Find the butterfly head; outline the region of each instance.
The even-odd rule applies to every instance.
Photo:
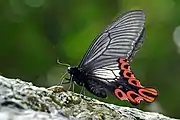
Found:
[[[77,73],[78,69],[77,67],[68,67],[67,70],[70,75],[73,75]]]
[[[70,75],[79,74],[81,72],[82,72],[80,68],[78,67],[68,67],[67,70]]]
[[[71,68],[70,65],[67,69],[68,73],[71,73]]]
[[[80,69],[82,68],[76,67],[68,67],[67,72],[68,70],[68,72],[72,78],[72,81],[76,81],[74,82],[76,83],[81,86],[82,86],[84,82],[83,82],[86,77],[85,76],[82,70]]]

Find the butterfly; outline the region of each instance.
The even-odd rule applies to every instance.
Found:
[[[74,67],[68,67],[68,72],[70,75],[69,79],[73,81],[80,86],[85,87],[88,91],[97,96],[102,98],[106,98],[108,91],[114,95],[117,99],[122,100],[127,100],[134,105],[138,105],[141,101],[145,101],[150,103],[154,101],[158,95],[158,93],[156,89],[149,87],[143,87],[140,82],[135,76],[131,69],[130,64],[132,60],[136,53],[142,45],[144,39],[145,27],[144,28],[145,20],[145,13],[141,10],[132,10],[125,13],[120,17],[110,24],[102,33],[97,36],[88,49],[86,53],[78,66]]]

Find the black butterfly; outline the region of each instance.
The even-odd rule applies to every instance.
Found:
[[[78,85],[83,86],[90,92],[99,97],[103,98],[107,97],[107,90],[113,94],[120,100],[128,100],[134,105],[139,104],[141,100],[148,102],[153,102],[158,95],[157,91],[152,88],[148,88],[141,86],[139,81],[132,72],[130,68],[130,62],[142,44],[143,42],[143,38],[145,30],[144,26],[145,20],[145,15],[142,10],[133,10],[124,14],[115,21],[102,32],[93,42],[90,46],[78,67],[68,67],[68,72],[71,80],[76,82]]]

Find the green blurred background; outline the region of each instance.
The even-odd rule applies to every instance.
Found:
[[[140,79],[143,85],[149,85],[158,89],[160,94],[156,102],[150,104],[142,103],[138,108],[148,111],[156,111],[172,117],[180,118],[180,36],[180,0],[81,0],[77,1],[69,0],[1,0],[0,3],[0,74],[6,77],[15,78],[19,78],[24,80],[33,82],[33,84],[47,87],[59,83],[61,75],[66,71],[66,67],[56,64],[57,57],[62,62],[67,63],[73,66],[78,65],[86,50],[94,38],[113,20],[118,16],[127,11],[134,9],[144,9],[146,16],[146,39],[143,46],[134,59],[132,64],[132,68],[137,77]],[[132,106],[127,102],[118,101],[111,95],[106,99],[100,99],[103,101],[125,106]],[[80,92],[80,87],[76,86],[76,92]],[[63,86],[68,87],[68,84]],[[95,96],[88,94],[93,97]]]

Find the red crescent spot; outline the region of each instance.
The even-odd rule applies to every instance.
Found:
[[[157,90],[156,90],[152,88],[141,88],[143,89],[139,89],[138,92],[143,98],[146,102],[153,102],[156,98],[158,95],[158,94]]]
[[[126,70],[123,72],[123,77],[126,78],[130,79],[131,78],[135,78],[134,74],[130,71]]]
[[[114,93],[116,97],[120,100],[128,100],[126,94],[120,89],[118,88],[114,90]],[[121,96],[120,97],[120,95],[121,95]]]
[[[120,58],[119,60],[119,64],[120,63],[128,62],[128,60],[124,58]]]
[[[133,91],[128,91],[127,94],[127,96],[130,102],[135,105],[139,104],[142,100],[143,102],[143,98],[138,94]],[[132,95],[136,96],[134,99],[132,96]]]
[[[125,62],[123,63],[121,63],[120,69],[122,70],[126,70],[131,71],[130,68],[130,67],[129,63]],[[127,68],[126,69],[126,67],[127,67]]]
[[[128,78],[128,83],[134,86],[141,87],[142,88],[144,86],[141,86],[140,81],[134,78],[130,78],[129,80]]]
[[[158,93],[156,89],[152,88],[144,88],[147,90],[152,92],[153,93],[155,94],[153,95],[158,95]]]

